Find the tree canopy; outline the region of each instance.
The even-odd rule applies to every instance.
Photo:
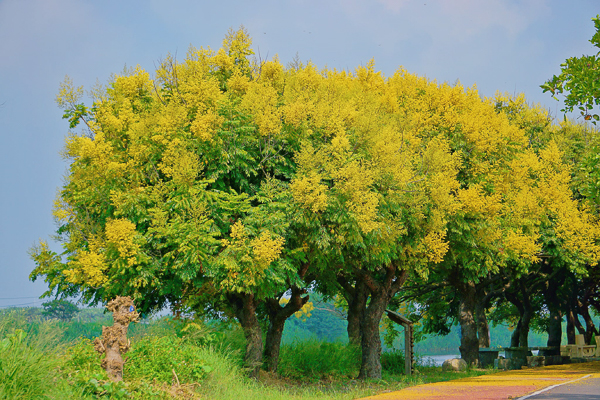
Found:
[[[579,110],[581,116],[595,124],[600,120],[600,116],[593,111],[594,107],[600,105],[600,51],[594,55],[583,55],[580,57],[569,57],[565,62],[560,65],[561,71],[560,75],[555,75],[541,86],[544,92],[550,92],[554,97],[560,94],[564,95],[564,107],[561,111],[566,113],[571,112],[575,109]],[[589,41],[595,47],[600,48],[600,16],[598,15],[592,19],[596,32]]]
[[[107,83],[91,89],[92,105],[83,103],[83,90],[66,78],[56,99],[70,125],[63,155],[71,164],[55,203],[56,235],[64,250],[58,255],[43,241],[31,250],[36,266],[30,277],[44,277],[49,286],[48,295],[79,296],[87,303],[106,302],[117,296],[131,296],[143,314],[165,307],[238,319],[247,338],[246,361],[256,376],[264,355],[260,318],[268,322],[265,356],[274,371],[284,322],[308,303],[307,288],[344,293],[349,307],[348,319],[359,323],[363,360],[360,377],[381,377],[379,328],[383,312],[406,282],[448,282],[458,290],[464,338],[473,315],[478,284],[493,275],[521,277],[551,254],[575,273],[584,274],[599,258],[597,215],[576,197],[572,160],[580,155],[566,135],[546,135],[545,114],[524,106],[521,100],[498,96],[494,99],[482,99],[475,88],[437,83],[399,69],[389,78],[376,71],[373,61],[352,71],[338,71],[296,61],[284,67],[277,57],[267,61],[252,59],[251,40],[244,29],[228,32],[219,51],[191,47],[183,62],[167,55],[152,75],[138,66],[116,75]],[[467,340],[462,344],[472,357],[475,342]]]

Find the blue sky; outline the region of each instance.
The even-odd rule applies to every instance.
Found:
[[[0,307],[11,305],[39,305],[42,301],[36,298],[46,289],[43,282],[30,283],[27,278],[34,267],[26,252],[38,239],[49,239],[55,228],[51,213],[54,197],[63,180],[67,165],[59,155],[68,127],[54,101],[60,83],[68,74],[76,84],[89,89],[98,80],[103,83],[126,66],[138,65],[151,72],[158,60],[170,53],[183,59],[190,44],[218,49],[228,29],[244,25],[252,37],[255,52],[265,59],[278,54],[284,64],[292,60],[297,53],[302,61],[312,60],[317,66],[351,70],[374,57],[377,69],[389,76],[401,65],[410,72],[443,82],[455,83],[458,79],[465,86],[476,84],[481,96],[492,96],[495,92],[524,93],[530,102],[538,102],[557,113],[562,105],[540,90],[539,85],[558,72],[560,63],[569,57],[595,53],[594,48],[588,41],[594,32],[592,17],[600,13],[600,2],[593,0],[485,0],[294,0],[215,1],[151,0],[144,1],[78,0],[0,0],[0,249]]]

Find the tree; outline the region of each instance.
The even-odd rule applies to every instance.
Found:
[[[561,109],[564,113],[572,112],[576,107],[585,120],[590,120],[594,124],[600,120],[600,116],[593,111],[594,107],[600,104],[600,51],[595,55],[568,58],[561,66],[561,74],[555,75],[541,86],[544,92],[551,92],[554,98],[559,94],[564,95],[564,101],[565,107]],[[594,22],[596,32],[589,41],[596,47],[600,49],[600,16],[597,16],[591,20]]]
[[[481,100],[475,89],[470,89],[465,93],[463,87],[442,87],[435,93],[434,85],[423,87],[423,99],[430,100],[418,102],[419,111],[428,118],[422,118],[420,129],[427,135],[445,134],[453,152],[462,156],[458,174],[459,187],[456,193],[458,208],[448,219],[448,250],[442,262],[432,269],[433,280],[451,285],[456,289],[459,300],[458,320],[461,326],[461,355],[469,364],[477,361],[479,344],[476,310],[478,302],[477,287],[484,278],[496,274],[512,259],[519,259],[523,262],[535,259],[537,234],[536,230],[538,206],[531,195],[529,204],[522,202],[532,191],[532,181],[522,180],[530,166],[520,163],[532,159],[526,148],[527,142],[524,132],[511,124],[505,115],[496,113],[491,102]]]
[[[557,236],[577,252],[591,240],[586,230],[578,242],[563,221],[576,216],[569,196],[559,191],[568,183],[555,147],[549,145],[537,153],[527,148],[527,136],[472,89],[438,84],[400,70],[385,79],[370,63],[353,71],[318,70],[314,65],[297,63],[286,68],[276,59],[251,63],[250,37],[243,29],[228,32],[219,51],[192,48],[181,64],[169,55],[156,70],[153,77],[139,67],[128,70],[92,91],[93,103],[88,107],[80,101],[83,91],[66,79],[57,98],[72,129],[85,125],[82,134],[69,133],[63,154],[70,162],[68,176],[56,199],[54,214],[64,251],[57,255],[43,241],[31,251],[36,266],[30,278],[44,277],[50,286],[47,295],[80,296],[88,303],[105,302],[117,296],[130,295],[143,314],[166,306],[238,319],[247,340],[245,362],[256,377],[265,355],[268,368],[275,371],[284,322],[307,303],[306,287],[315,280],[320,288],[344,287],[354,325],[358,322],[362,352],[361,378],[381,377],[379,326],[384,310],[409,277],[436,275],[453,282],[465,294],[484,277],[513,261],[523,270],[536,259],[541,217],[558,222]],[[467,320],[475,305],[464,297],[461,305]],[[263,346],[261,319],[268,322],[266,350]],[[472,355],[472,344],[464,348]]]
[[[170,56],[161,63],[153,78],[139,67],[115,76],[108,86],[93,89],[93,105],[88,107],[81,103],[82,88],[75,88],[68,78],[62,86],[57,99],[73,129],[81,123],[85,125],[83,134],[69,133],[63,154],[70,160],[69,174],[55,204],[54,216],[59,224],[57,234],[63,245],[63,254],[56,254],[43,242],[31,251],[37,266],[32,273],[32,280],[42,275],[49,284],[49,292],[65,296],[80,294],[87,303],[105,302],[119,295],[131,295],[142,314],[167,306],[192,308],[197,314],[209,309],[217,310],[239,319],[247,339],[246,361],[255,376],[262,362],[262,335],[256,310],[262,302],[294,286],[303,287],[298,271],[303,267],[301,251],[297,251],[290,235],[286,188],[294,169],[293,155],[298,148],[301,131],[282,124],[279,100],[283,86],[283,66],[276,60],[250,66],[251,41],[244,29],[228,32],[219,51],[191,48],[184,62],[180,63]],[[295,303],[287,308],[302,306]]]
[[[360,378],[381,378],[379,323],[388,303],[405,282],[409,270],[424,268],[428,262],[438,260],[445,252],[445,220],[454,207],[453,191],[457,186],[455,178],[459,158],[452,155],[444,137],[423,139],[413,130],[404,128],[405,120],[413,117],[411,108],[403,105],[402,90],[415,78],[401,70],[388,80],[374,70],[373,62],[365,67],[357,68],[354,74],[328,70],[318,73],[313,69],[303,69],[305,86],[293,93],[298,93],[296,108],[310,112],[307,127],[316,139],[302,147],[297,157],[298,170],[291,184],[294,199],[300,209],[299,222],[307,232],[306,244],[316,252],[320,278],[334,280],[344,286],[351,303],[358,298],[362,306],[351,312],[359,312],[362,352]]]
[[[566,137],[553,136],[547,112],[527,106],[522,95],[512,99],[500,95],[483,102],[473,96],[467,111],[462,111],[465,101],[456,96],[451,106],[438,107],[436,102],[431,101],[425,105],[436,125],[425,129],[435,133],[441,128],[447,133],[451,148],[463,156],[458,175],[461,188],[456,192],[461,205],[448,221],[448,235],[449,249],[442,262],[430,270],[429,281],[425,286],[447,291],[447,285],[452,285],[459,300],[458,320],[461,326],[461,354],[470,364],[477,361],[479,346],[489,343],[485,310],[491,297],[500,295],[504,291],[521,305],[527,305],[530,299],[514,297],[528,294],[533,287],[524,287],[523,278],[530,274],[543,284],[545,277],[538,274],[540,263],[552,254],[563,256],[571,270],[582,271],[584,266],[595,259],[597,231],[594,219],[576,199],[571,189],[573,183],[569,162],[554,139],[563,139],[560,143],[567,143]],[[522,306],[524,327],[521,337],[525,346],[532,309]],[[436,316],[446,313],[437,309]]]
[[[42,313],[45,317],[50,318],[54,318],[59,319],[64,321],[68,321],[72,319],[80,310],[76,305],[71,302],[67,300],[62,300],[56,299],[51,301],[42,303],[42,306],[44,310]]]
[[[518,98],[497,102],[498,106],[509,113],[528,132],[530,139],[530,146],[538,152],[553,141],[559,147],[566,174],[568,168],[571,178],[569,183],[572,193],[571,199],[565,200],[573,212],[573,225],[579,225],[580,238],[588,244],[564,241],[555,234],[555,228],[551,225],[546,225],[546,230],[542,236],[544,262],[540,272],[548,278],[543,290],[545,303],[551,314],[547,326],[549,333],[549,346],[559,346],[562,334],[561,323],[562,316],[577,314],[576,298],[580,295],[585,304],[593,291],[590,276],[594,276],[598,259],[598,222],[597,147],[598,139],[597,130],[584,123],[575,123],[569,120],[553,124],[547,110],[542,110],[537,106],[529,106],[525,102],[522,96]],[[567,318],[568,332],[573,330],[572,324],[579,320],[575,317]],[[590,320],[585,316],[587,306],[581,308],[583,319]],[[580,282],[589,289],[581,290]],[[588,337],[592,328],[588,322]],[[574,340],[574,332],[568,340]],[[574,208],[578,208],[580,212],[575,212]]]

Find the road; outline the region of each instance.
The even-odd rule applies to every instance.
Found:
[[[555,400],[563,399],[576,400],[600,400],[600,361],[586,363],[562,365],[500,372],[472,378],[466,378],[409,387],[398,391],[384,393],[366,398],[370,400],[466,400],[504,400],[509,399],[546,400],[550,399]]]
[[[536,400],[600,400],[600,377],[594,377],[591,375],[579,379],[574,382],[560,385],[552,386],[529,395],[521,397],[517,400],[526,400],[524,399]]]

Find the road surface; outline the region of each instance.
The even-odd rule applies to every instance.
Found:
[[[511,371],[506,371],[475,377],[415,386],[392,392],[384,393],[366,398],[364,400],[406,400],[410,399],[427,400],[500,400],[513,399],[546,400],[550,399],[589,400],[600,400],[600,361],[585,363],[533,368]]]
[[[600,400],[600,377],[593,377],[591,376],[587,376],[570,383],[557,386],[552,386],[529,395],[519,398],[519,400],[526,400],[524,399],[536,400]]]

